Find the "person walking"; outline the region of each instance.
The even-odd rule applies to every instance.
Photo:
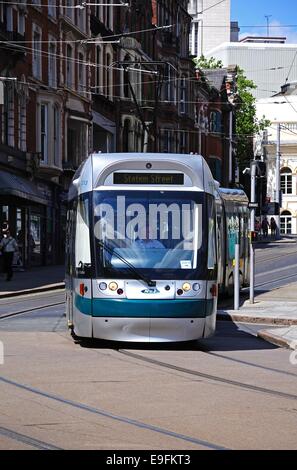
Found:
[[[276,236],[277,224],[274,218],[275,217],[271,217],[270,221],[271,235],[272,236],[275,238]]]
[[[12,267],[14,254],[16,252],[18,252],[18,245],[16,241],[11,235],[9,230],[7,230],[4,234],[4,235],[0,243],[0,249],[2,253],[3,259],[3,269],[7,276],[6,280],[9,281],[12,279],[13,275],[13,271]]]
[[[266,216],[265,216],[263,220],[262,221],[261,227],[262,229],[263,235],[266,239],[268,237],[268,233],[269,223]]]

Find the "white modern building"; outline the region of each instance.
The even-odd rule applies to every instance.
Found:
[[[222,43],[230,40],[230,6],[231,0],[226,0],[219,3],[212,0],[190,0],[188,10],[193,19],[191,28],[190,45],[190,54],[196,57],[200,57],[203,53],[204,56],[209,51]]]
[[[277,124],[280,124],[280,169],[281,202],[280,217],[280,230],[281,234],[297,234],[297,82],[293,82],[282,88],[283,93],[279,93],[278,95],[257,101],[257,115],[260,119],[263,115],[272,122],[270,126],[267,130],[265,139],[262,143],[262,153],[266,154],[267,168],[267,196],[270,197],[271,202],[276,201],[276,196],[275,192],[276,184],[276,164]]]
[[[283,43],[283,38],[253,38],[249,37],[246,41],[221,43],[216,47],[210,50],[205,54],[207,58],[213,57],[222,61],[224,66],[236,65],[243,69],[247,78],[253,80],[257,87],[253,92],[254,96],[258,99],[267,97],[277,93],[285,82],[289,73],[289,79],[297,79],[297,59],[295,55],[297,51],[297,44],[289,44]]]

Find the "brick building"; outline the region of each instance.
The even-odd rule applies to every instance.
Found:
[[[197,80],[193,61],[189,54],[189,35],[191,24],[187,0],[130,0],[129,6],[84,5],[78,0],[63,2],[56,0],[32,0],[32,1],[0,3],[0,223],[8,219],[12,233],[18,237],[24,266],[51,264],[63,261],[64,249],[67,189],[75,171],[90,151],[146,151],[187,153],[191,152],[204,154],[208,160],[215,176],[226,184],[228,180],[230,115],[224,76],[217,79],[206,77],[204,82]],[[203,128],[207,119],[211,127]]]

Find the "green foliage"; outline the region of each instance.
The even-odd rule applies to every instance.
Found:
[[[258,119],[256,115],[256,100],[250,91],[257,88],[253,81],[246,78],[242,69],[238,68],[236,80],[237,84],[237,92],[240,100],[240,104],[236,111],[236,118],[237,152],[237,156],[240,169],[242,169],[249,164],[249,162],[253,157],[253,137],[262,130],[269,126],[270,122],[265,117]]]
[[[205,58],[204,54],[203,56],[202,54],[200,58],[195,58],[194,61],[195,65],[201,69],[201,70],[206,69],[211,69],[222,68],[223,66],[223,64],[221,60],[217,60],[213,57],[212,57],[209,59]]]

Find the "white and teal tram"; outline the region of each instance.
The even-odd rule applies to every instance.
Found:
[[[218,282],[224,282],[224,289],[232,281],[226,269],[228,252],[226,231],[228,227],[226,220],[224,199],[218,196],[217,186],[204,159],[199,155],[119,153],[109,154],[98,153],[90,156],[81,166],[76,173],[69,191],[69,206],[67,222],[66,300],[68,325],[77,337],[134,342],[154,342],[185,341],[208,337],[215,332],[218,286]],[[235,212],[240,212],[242,207],[236,206]],[[216,214],[218,212],[218,231]]]

